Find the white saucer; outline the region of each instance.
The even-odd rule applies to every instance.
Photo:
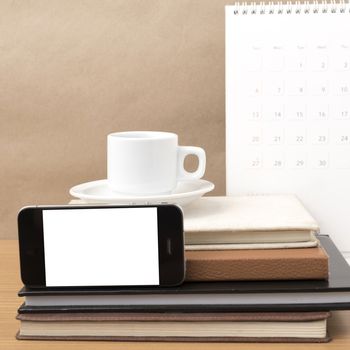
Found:
[[[102,203],[125,204],[159,204],[161,203],[176,204],[184,206],[201,197],[206,193],[212,191],[215,187],[213,183],[205,180],[192,180],[180,181],[174,191],[170,194],[154,195],[141,196],[121,194],[112,190],[108,187],[107,180],[105,179],[85,183],[72,187],[69,192],[73,196],[81,199],[87,202]]]

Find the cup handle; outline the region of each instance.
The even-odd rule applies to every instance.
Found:
[[[204,149],[199,147],[189,146],[178,146],[178,180],[182,180],[199,179],[203,176],[205,172],[206,162],[206,155]],[[184,165],[184,161],[187,156],[191,154],[197,156],[199,162],[197,170],[193,172],[189,172],[185,170]]]

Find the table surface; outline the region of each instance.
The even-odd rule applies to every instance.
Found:
[[[245,349],[281,349],[285,350],[292,349],[306,349],[310,350],[315,349],[350,349],[350,311],[334,312],[329,322],[329,332],[333,339],[330,343],[322,344],[255,344],[233,343],[229,344],[225,343],[166,343],[114,342],[60,341],[19,341],[14,338],[19,326],[19,322],[15,318],[17,309],[22,301],[17,295],[18,290],[22,287],[19,271],[18,240],[0,240],[0,349],[12,350],[13,349],[33,349],[37,350],[44,349],[82,349],[86,350],[93,349],[112,349],[116,350],[121,349],[125,350],[130,349],[146,349],[159,350],[165,347],[169,350],[176,349],[199,349],[203,350],[210,349]]]

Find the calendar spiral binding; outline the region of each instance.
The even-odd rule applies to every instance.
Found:
[[[237,2],[233,5],[234,7],[233,11],[235,15],[253,15],[276,14],[308,14],[329,13],[333,13],[337,14],[342,13],[350,13],[350,7],[348,1],[323,1],[317,0],[319,1],[290,2],[249,2],[251,3],[243,2]]]

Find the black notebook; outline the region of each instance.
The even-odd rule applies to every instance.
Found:
[[[34,312],[84,312],[99,311],[103,312],[114,311],[143,312],[165,312],[169,311],[188,312],[268,311],[314,311],[350,309],[350,268],[346,261],[329,237],[319,235],[319,240],[329,256],[329,265],[330,275],[328,281],[289,281],[207,282],[185,283],[177,287],[145,287],[141,288],[131,287],[116,288],[112,287],[100,288],[53,288],[31,289],[23,287],[18,295],[25,298],[25,302],[19,309],[19,313]]]

